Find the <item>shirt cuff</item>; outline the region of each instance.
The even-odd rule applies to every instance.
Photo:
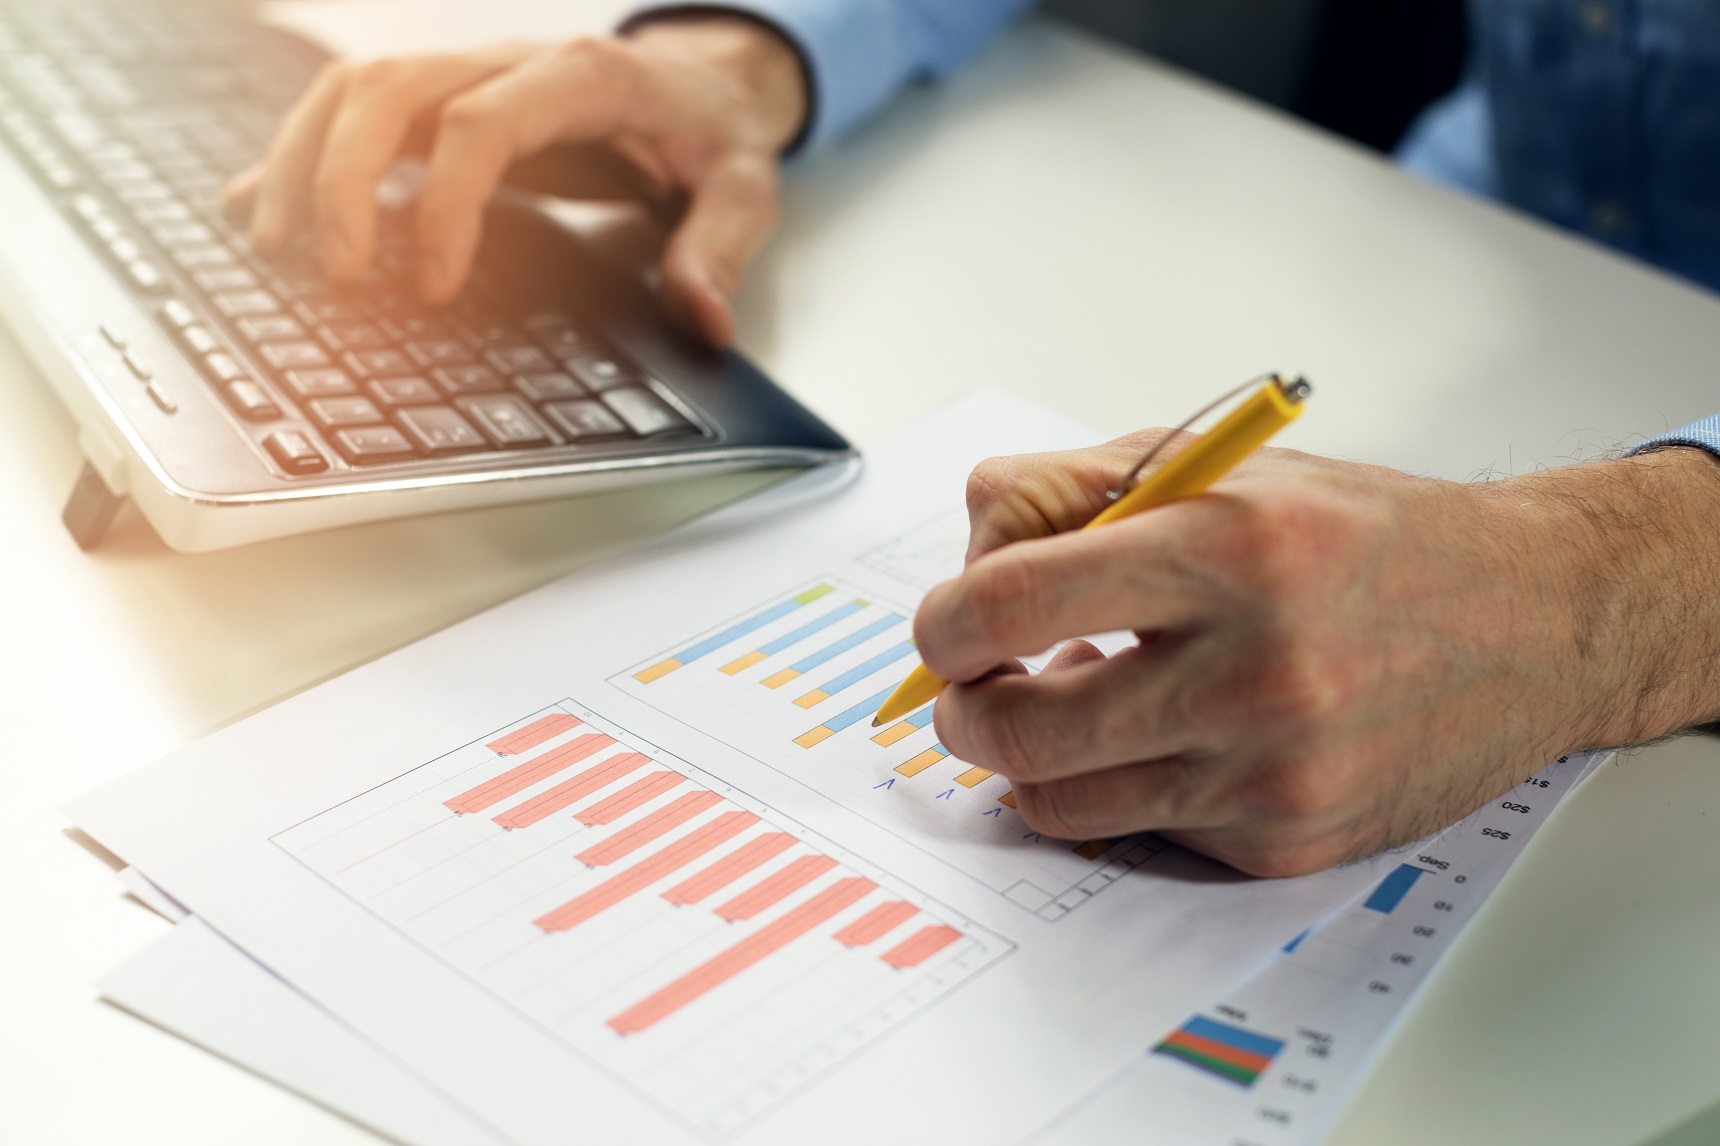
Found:
[[[1625,457],[1671,446],[1685,446],[1703,449],[1720,458],[1720,413],[1690,424],[1680,429],[1654,437],[1626,451]]]

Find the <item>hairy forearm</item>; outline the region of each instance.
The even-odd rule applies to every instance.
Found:
[[[1487,486],[1482,496],[1515,508],[1540,542],[1530,550],[1550,585],[1568,604],[1565,620],[1551,635],[1567,657],[1572,706],[1565,738],[1571,748],[1640,742],[1720,718],[1720,462],[1699,449],[1673,448],[1626,459],[1563,468]]]

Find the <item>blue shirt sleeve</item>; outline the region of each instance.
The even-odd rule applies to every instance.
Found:
[[[1689,446],[1704,449],[1720,458],[1720,413],[1690,424],[1680,429],[1652,438],[1625,452],[1627,456],[1668,446]]]
[[[906,84],[944,77],[967,63],[1032,0],[739,0],[715,5],[646,1],[622,24],[625,29],[657,13],[691,9],[705,11],[727,9],[753,17],[777,29],[796,46],[806,64],[811,88],[808,120],[794,150],[815,147],[852,129],[871,115]]]

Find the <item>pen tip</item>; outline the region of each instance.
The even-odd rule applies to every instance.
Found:
[[[881,717],[875,716],[871,723],[871,727],[880,727],[885,723]]]

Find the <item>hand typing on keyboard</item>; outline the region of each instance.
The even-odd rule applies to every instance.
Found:
[[[326,275],[339,282],[355,280],[372,264],[378,242],[377,186],[401,155],[424,154],[426,177],[417,208],[418,288],[427,303],[452,299],[467,278],[480,237],[483,207],[513,162],[557,144],[602,144],[638,168],[642,185],[666,199],[685,199],[686,207],[662,257],[662,283],[668,308],[710,343],[724,346],[733,336],[730,299],[776,218],[776,156],[799,129],[806,112],[805,81],[796,50],[773,30],[737,15],[692,15],[647,23],[623,38],[587,38],[556,46],[501,45],[468,52],[339,63],[328,67],[290,113],[264,159],[235,179],[226,192],[230,206],[250,212],[250,242],[263,253],[279,252],[306,229],[313,233]]]

